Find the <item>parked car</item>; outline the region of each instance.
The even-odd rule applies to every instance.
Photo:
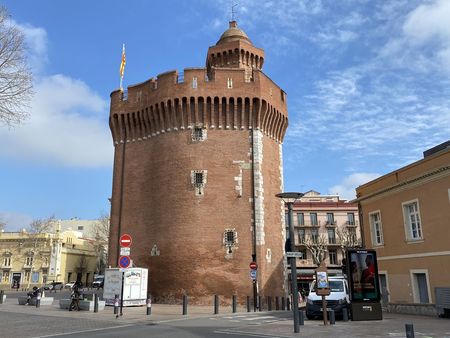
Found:
[[[93,282],[92,287],[97,288],[103,288],[104,284],[104,277],[103,275],[99,275],[95,277]]]
[[[77,281],[73,281],[66,283],[64,287],[64,288],[68,289],[73,288],[73,287]],[[82,283],[80,282],[78,282],[78,286],[81,287],[82,287]]]
[[[337,315],[342,315],[344,308],[349,308],[350,302],[349,295],[349,291],[347,281],[344,277],[337,276],[335,277],[329,277],[330,296],[326,296],[327,305],[327,309],[333,309]],[[322,296],[316,295],[316,282],[315,279],[311,285],[309,296],[307,296],[306,309],[306,315],[308,319],[312,319],[316,316],[321,317],[323,313],[322,304]]]
[[[45,284],[43,287],[44,290],[61,290],[64,286],[62,282],[51,282],[53,283]]]

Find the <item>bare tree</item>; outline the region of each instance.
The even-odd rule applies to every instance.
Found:
[[[343,254],[345,255],[347,249],[361,247],[361,240],[356,234],[356,229],[354,228],[342,227],[336,229],[336,234],[339,240],[339,243],[341,247]]]
[[[34,271],[37,257],[41,257],[41,258],[45,256],[44,251],[48,251],[49,249],[47,246],[47,234],[52,232],[54,224],[55,218],[54,216],[50,216],[50,217],[42,219],[37,219],[31,222],[28,230],[26,233],[27,237],[23,243],[21,243],[21,249],[26,250],[25,252],[27,261],[25,262],[30,269],[30,275],[28,279],[28,283],[27,288],[29,288],[31,281],[31,277]]]
[[[92,233],[90,235],[95,239],[94,248],[97,255],[97,264],[96,269],[98,274],[102,273],[106,267],[108,259],[108,248],[110,224],[110,219],[108,215],[101,215],[96,224],[92,229]]]
[[[313,259],[314,265],[315,263],[318,267],[325,259],[325,252],[328,252],[327,248],[328,244],[327,240],[324,235],[318,235],[320,236],[312,237],[308,237],[302,240],[301,244],[305,246],[311,254]]]
[[[30,115],[27,111],[28,105],[32,95],[32,75],[26,63],[24,40],[24,35],[20,29],[9,19],[9,15],[5,7],[0,7],[0,122],[9,126],[20,123]]]

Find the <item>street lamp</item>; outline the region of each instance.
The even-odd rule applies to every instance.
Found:
[[[295,251],[295,243],[293,221],[293,205],[297,199],[301,198],[305,194],[296,192],[287,192],[283,193],[279,193],[274,196],[281,198],[288,207],[288,223],[289,229],[290,247],[290,251],[293,252]],[[296,263],[296,257],[290,257],[291,275],[291,288],[293,297],[292,298],[293,302],[292,306],[294,321],[294,332],[297,333],[299,332],[299,321],[298,298],[297,276]]]

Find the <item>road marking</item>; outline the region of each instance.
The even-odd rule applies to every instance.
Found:
[[[218,331],[214,331],[214,333],[224,334],[231,335],[235,335],[237,334],[245,336],[258,337],[278,338],[289,338],[292,336],[285,336],[268,334],[260,333],[253,333],[244,331],[234,330],[216,330]]]
[[[262,317],[257,317],[245,318],[242,320],[250,321],[254,320],[269,319],[273,319],[276,317],[272,316],[260,316]]]
[[[36,338],[44,338],[61,336],[68,335],[83,333],[100,331],[105,330],[121,328],[127,327],[135,325],[136,324],[123,324],[125,325],[121,325],[109,327],[100,328],[85,330],[75,331],[60,333],[48,335],[33,337]]]

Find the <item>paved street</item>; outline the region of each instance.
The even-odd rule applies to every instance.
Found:
[[[8,295],[7,303],[0,305],[1,328],[0,333],[1,338],[76,337],[153,337],[169,338],[212,337],[357,337],[405,337],[405,323],[414,323],[415,337],[450,337],[450,320],[430,317],[411,316],[385,313],[383,321],[359,322],[346,322],[338,321],[334,326],[323,326],[322,320],[306,321],[299,334],[294,334],[291,312],[282,311],[247,313],[241,308],[234,315],[229,308],[221,308],[219,315],[213,315],[213,307],[189,306],[187,316],[181,315],[181,306],[153,304],[151,316],[146,316],[144,307],[124,308],[124,315],[116,319],[112,307],[98,313],[80,312],[68,312],[57,307],[57,301],[51,306],[36,308],[32,306],[19,306],[13,295]]]

